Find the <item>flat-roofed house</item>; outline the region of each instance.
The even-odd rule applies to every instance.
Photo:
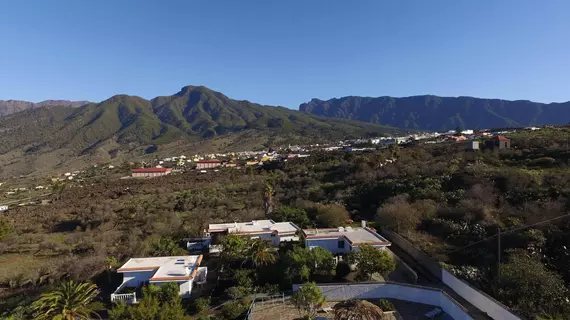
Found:
[[[131,170],[132,176],[137,178],[142,177],[154,177],[163,176],[171,173],[172,172],[172,168],[136,168],[138,169],[133,169]]]
[[[221,166],[221,161],[216,159],[213,159],[209,160],[204,160],[198,161],[196,165],[196,169],[200,170],[202,169],[206,169],[215,168]]]
[[[340,228],[328,229],[303,229],[303,234],[305,238],[305,246],[310,249],[317,247],[325,248],[334,254],[345,254],[354,251],[358,251],[361,245],[367,244],[382,250],[392,244],[369,227],[360,227],[356,228],[348,227],[338,227]]]
[[[207,267],[200,267],[203,255],[194,255],[190,256],[176,256],[160,257],[138,258],[131,258],[116,271],[123,274],[123,282],[115,291],[111,296],[111,301],[123,301],[127,303],[137,303],[136,292],[120,294],[124,288],[137,288],[143,285],[150,284],[161,286],[163,283],[173,282],[177,283],[180,289],[179,294],[185,298],[190,296],[194,283],[202,284],[206,282],[207,271]]]
[[[250,222],[239,222],[216,224],[210,224],[208,228],[208,232],[211,238],[211,243],[216,244],[219,237],[225,235],[232,234],[249,237],[250,238],[258,238],[269,242],[276,247],[283,241],[298,241],[299,239],[296,231],[302,230],[291,222],[275,222],[272,220],[254,220]]]

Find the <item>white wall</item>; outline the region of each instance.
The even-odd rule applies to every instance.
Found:
[[[519,320],[520,318],[511,313],[493,299],[478,291],[454,276],[446,270],[442,268],[442,281],[462,297],[481,310],[485,312],[494,319]]]
[[[306,248],[318,247],[322,247],[334,254],[341,254],[350,252],[350,244],[342,237],[340,238],[314,239],[306,239]],[[344,248],[338,248],[338,241],[344,241]]]
[[[151,278],[155,271],[153,270],[149,270],[151,271],[145,271],[127,272],[123,272],[123,283],[126,283],[127,288],[128,287],[137,287],[141,284],[147,281]]]
[[[369,283],[367,284],[344,284],[318,285],[327,300],[338,301],[349,299],[379,299],[383,298],[396,299],[413,302],[431,305],[439,307],[455,320],[473,320],[462,307],[458,305],[439,290],[425,287],[407,285],[403,285],[392,283]],[[293,290],[296,291],[301,285],[293,285]]]

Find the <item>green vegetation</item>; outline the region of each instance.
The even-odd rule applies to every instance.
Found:
[[[115,304],[109,312],[109,316],[111,320],[145,320],[150,319],[155,320],[181,320],[185,319],[185,311],[182,305],[181,299],[179,295],[179,287],[177,283],[170,282],[159,286],[151,285],[143,288],[143,299],[137,304],[131,305],[127,305],[123,303],[119,304]]]
[[[567,147],[568,128],[552,128],[513,134],[512,149],[496,152],[487,150],[466,154],[464,144],[418,145],[365,153],[315,152],[308,158],[289,160],[279,169],[223,170],[202,175],[187,173],[146,180],[102,179],[90,186],[63,188],[50,206],[18,207],[1,214],[10,231],[0,241],[0,282],[6,290],[0,291],[0,312],[16,313],[63,280],[95,281],[102,290],[111,282],[116,263],[109,263],[110,256],[120,264],[130,258],[170,252],[184,246],[183,239],[200,235],[208,223],[265,219],[264,196],[268,183],[273,187],[272,201],[274,208],[269,217],[278,220],[292,220],[302,227],[348,226],[347,219],[373,221],[376,229],[386,228],[397,232],[443,264],[452,272],[510,307],[524,317],[569,317],[566,287],[570,284],[570,219],[565,216],[570,210],[570,152]],[[209,267],[217,271],[224,284],[219,294],[211,298],[229,300],[238,311],[247,309],[249,294],[290,289],[292,283],[311,281],[336,281],[347,273],[339,266],[335,269],[331,254],[325,250],[309,250],[293,244],[284,244],[277,250],[227,236],[227,251]],[[380,166],[383,160],[395,156],[397,161]],[[497,231],[501,228],[501,248],[497,247]],[[373,271],[358,271],[364,279]],[[528,271],[516,269],[517,265],[528,266]],[[555,161],[536,160],[549,157]]]
[[[225,151],[214,145],[213,139],[232,133],[240,150],[253,140],[257,146],[272,142],[284,145],[299,142],[311,143],[343,139],[348,136],[374,136],[401,131],[394,128],[348,120],[318,117],[281,107],[264,106],[246,101],[237,101],[204,87],[187,86],[175,95],[155,98],[149,101],[135,96],[117,95],[97,104],[88,104],[79,108],[61,107],[32,109],[0,118],[0,130],[3,139],[0,145],[0,169],[3,164],[17,165],[12,157],[1,158],[3,154],[23,153],[30,159],[35,159],[39,156],[58,155],[58,166],[63,160],[75,161],[80,156],[87,156],[96,161],[115,159],[117,155],[126,160],[165,148],[174,148],[170,143],[183,144],[194,150],[203,142],[212,144],[213,151]],[[30,166],[30,160],[16,159],[26,165],[17,174],[33,172],[35,168]],[[38,161],[36,165],[43,168],[48,164]],[[0,170],[0,176],[9,176],[9,172],[4,174]]]
[[[354,252],[350,255],[349,260],[357,265],[357,279],[362,280],[371,280],[374,273],[377,273],[384,276],[395,270],[396,265],[392,257],[385,251],[377,249],[369,245],[361,245],[359,251]]]
[[[532,126],[552,124],[565,125],[570,117],[570,102],[549,104],[526,101],[511,101],[496,99],[484,99],[469,97],[441,97],[430,95],[423,95],[399,98],[389,97],[380,97],[376,98],[352,96],[332,99],[327,101],[314,99],[307,103],[301,104],[300,110],[314,115],[336,117],[383,124],[400,128],[419,129],[438,131],[444,131],[465,128],[496,128],[522,126]]]
[[[291,300],[296,307],[304,318],[310,320],[315,319],[318,309],[324,304],[325,300],[323,296],[321,291],[314,282],[310,282],[303,285],[292,295]]]
[[[31,308],[34,319],[41,320],[47,319],[86,320],[96,318],[100,318],[97,312],[101,306],[95,303],[94,301],[98,293],[97,285],[86,283],[77,283],[69,281],[52,291],[42,294],[39,299],[32,304]]]

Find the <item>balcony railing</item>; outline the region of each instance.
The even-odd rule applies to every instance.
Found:
[[[132,293],[118,294],[111,294],[111,301],[114,303],[121,303],[132,304],[137,303],[136,295],[136,291]]]

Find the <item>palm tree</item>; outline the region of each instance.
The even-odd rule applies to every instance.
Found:
[[[41,320],[53,319],[70,320],[80,320],[97,318],[100,319],[100,317],[97,313],[98,308],[95,305],[94,300],[97,296],[99,291],[96,285],[88,283],[77,283],[73,281],[69,281],[52,291],[42,294],[39,299],[32,304],[34,319]]]
[[[274,190],[273,186],[269,183],[266,183],[263,196],[264,203],[264,207],[265,215],[267,216],[272,213],[273,209],[273,200]]]
[[[370,302],[361,300],[351,299],[338,303],[333,307],[335,311],[335,320],[370,320],[385,319],[384,314],[381,308]]]
[[[275,263],[277,260],[277,253],[274,251],[272,249],[267,242],[260,239],[255,239],[252,244],[250,250],[249,257],[252,261],[255,266],[257,267]]]

